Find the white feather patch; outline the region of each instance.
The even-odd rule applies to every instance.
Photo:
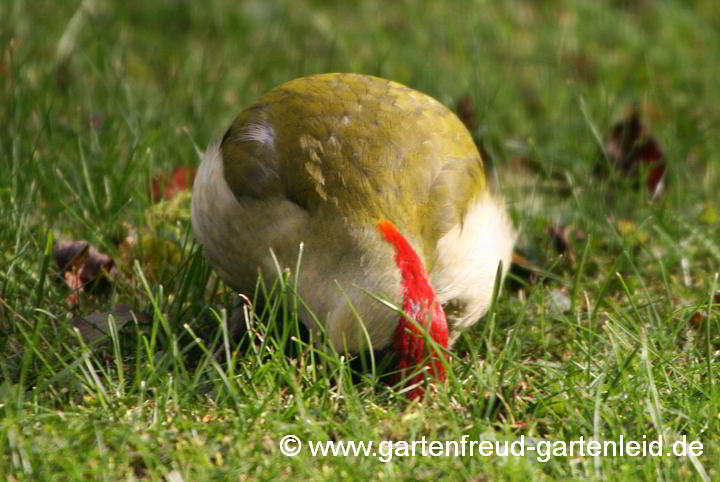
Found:
[[[460,308],[457,313],[448,311],[448,321],[452,328],[451,343],[459,336],[460,332],[476,323],[487,311],[491,302],[498,265],[502,261],[503,277],[510,266],[514,244],[517,236],[502,202],[487,195],[478,199],[468,211],[463,223],[455,226],[439,240],[437,247],[438,260],[431,273],[432,283],[436,290],[439,302],[443,305],[454,302]]]
[[[240,142],[257,142],[274,147],[275,140],[276,136],[273,127],[267,124],[261,123],[250,123],[240,132],[235,141]]]

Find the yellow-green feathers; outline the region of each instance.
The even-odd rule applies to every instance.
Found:
[[[463,218],[469,202],[486,190],[482,161],[470,135],[462,123],[451,111],[430,97],[394,82],[374,77],[349,74],[324,74],[290,81],[270,91],[237,118],[228,131],[221,146],[227,181],[236,196],[268,197],[282,195],[309,211],[324,210],[328,215],[349,218],[353,224],[370,223],[384,217],[423,243],[425,253],[431,253],[440,238]]]
[[[270,91],[237,117],[220,143],[211,144],[199,169],[193,189],[193,228],[208,258],[225,282],[244,293],[253,292],[259,271],[270,286],[281,268],[295,268],[300,244],[305,245],[298,280],[298,293],[314,316],[302,310],[301,317],[310,329],[323,329],[337,350],[357,351],[370,344],[377,349],[388,345],[396,327],[397,316],[367,293],[383,296],[399,306],[403,304],[403,284],[390,246],[379,237],[375,224],[382,219],[390,221],[416,251],[431,278],[440,303],[451,310],[447,314],[451,339],[482,316],[490,304],[499,260],[508,268],[515,235],[502,204],[493,198],[487,190],[481,158],[467,130],[452,112],[430,97],[389,80],[354,74],[322,74],[290,81]]]

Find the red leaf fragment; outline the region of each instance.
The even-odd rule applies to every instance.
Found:
[[[161,200],[169,200],[179,193],[191,189],[196,172],[196,168],[189,166],[176,167],[171,173],[159,173],[154,175],[151,180],[150,193],[152,201],[157,203]]]

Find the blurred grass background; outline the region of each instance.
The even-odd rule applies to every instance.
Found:
[[[718,216],[720,179],[720,4],[715,0],[675,1],[347,1],[80,1],[6,0],[0,4],[0,299],[0,413],[0,469],[10,480],[58,478],[311,478],[521,478],[680,479],[718,474],[718,316],[713,301],[720,262]],[[411,406],[376,387],[338,382],[347,368],[338,357],[313,381],[287,358],[238,355],[245,379],[201,354],[186,366],[183,322],[198,330],[214,320],[207,310],[232,305],[227,289],[205,290],[209,272],[198,253],[183,247],[190,228],[186,211],[167,216],[160,235],[179,262],[165,265],[167,250],[128,257],[117,244],[131,225],[139,230],[155,223],[148,188],[153,174],[200,162],[198,154],[251,101],[282,81],[329,70],[359,72],[389,78],[430,94],[451,107],[467,97],[475,120],[473,131],[522,231],[520,250],[546,274],[540,281],[516,278],[490,316],[459,343],[456,376],[446,393],[427,406]],[[373,458],[285,458],[276,445],[286,432],[310,439],[459,439],[461,434],[514,440],[521,434],[547,440],[642,438],[687,436],[705,442],[705,454],[698,459],[557,457],[542,465],[531,458],[396,458],[386,465]],[[668,164],[666,193],[656,200],[615,171],[598,175],[610,127],[634,107],[662,147]],[[54,238],[85,239],[114,256],[120,276],[110,294],[90,296],[73,312],[46,249],[49,232]],[[130,335],[129,348],[91,350],[73,343],[69,318],[124,302],[153,314],[152,350],[141,327]],[[547,230],[561,226],[573,233],[568,249],[560,254]],[[143,286],[139,272],[147,272],[150,282]]]

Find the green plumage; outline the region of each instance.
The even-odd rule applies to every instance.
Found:
[[[352,226],[371,226],[380,219],[390,220],[403,232],[422,244],[422,251],[431,258],[438,240],[455,225],[461,222],[471,201],[486,191],[482,160],[468,131],[454,113],[431,97],[394,82],[370,76],[350,74],[322,74],[290,81],[270,91],[238,116],[224,137],[221,148],[226,181],[237,199],[248,197],[259,200],[285,197],[320,219],[324,216],[335,223],[339,216]],[[425,259],[429,269],[435,259]]]
[[[399,318],[367,293],[381,295],[398,306],[403,305],[407,282],[396,265],[395,252],[377,231],[380,220],[390,221],[416,252],[431,280],[439,304],[446,308],[451,343],[461,331],[476,322],[489,308],[499,263],[508,269],[515,235],[502,203],[488,192],[481,158],[467,129],[452,112],[431,97],[385,79],[354,74],[322,74],[290,81],[270,91],[237,117],[219,144],[212,142],[205,154],[193,188],[193,229],[211,264],[228,284],[243,293],[253,292],[259,271],[269,286],[289,267],[297,277],[297,293],[304,301],[301,317],[310,329],[324,332],[337,350],[353,352],[372,346],[379,349],[390,344]],[[301,267],[296,271],[300,245],[304,246]]]

